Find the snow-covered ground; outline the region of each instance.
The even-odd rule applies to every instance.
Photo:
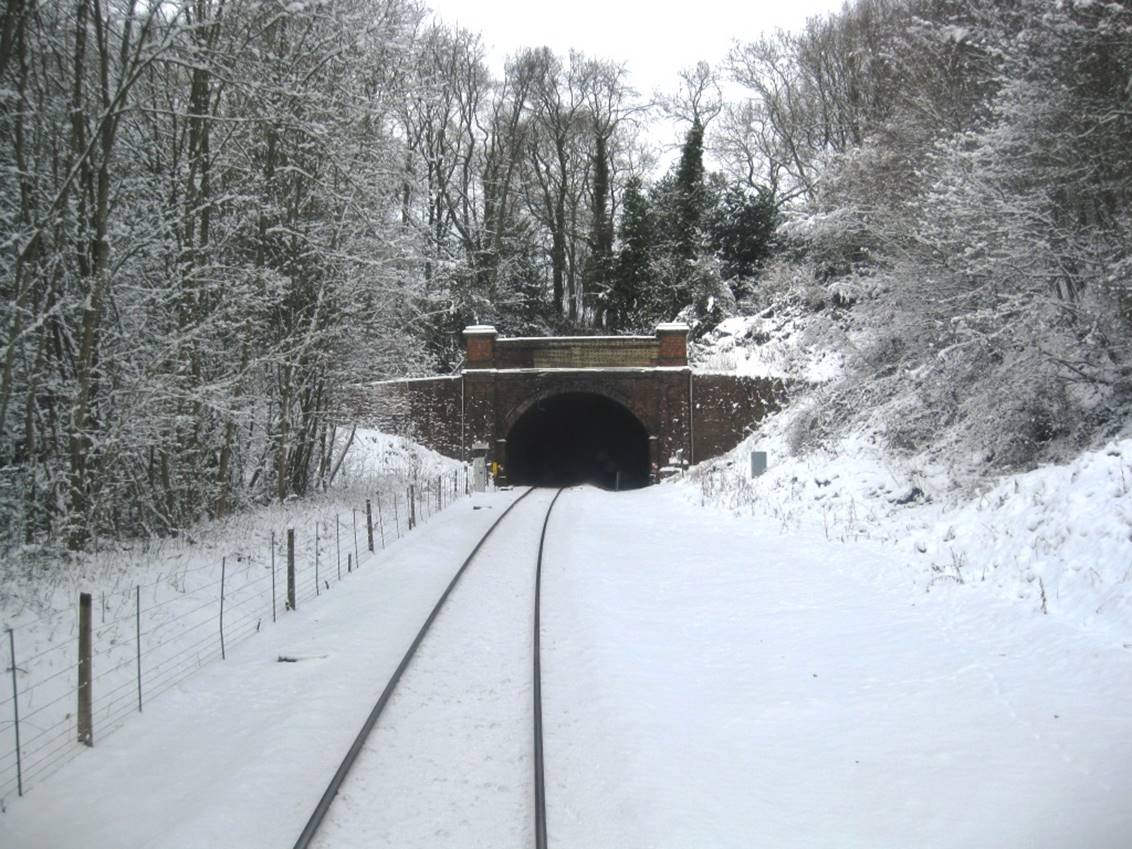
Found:
[[[773,519],[782,529],[809,529],[837,542],[871,538],[893,546],[887,567],[873,578],[882,583],[908,585],[922,593],[946,593],[965,597],[985,591],[1018,602],[1028,612],[1062,620],[1071,626],[1097,632],[1104,640],[1132,649],[1132,439],[1117,440],[1098,450],[1084,452],[1071,463],[988,479],[979,487],[958,486],[949,468],[892,456],[876,434],[852,433],[830,448],[793,456],[788,445],[789,415],[770,423],[728,455],[695,468],[681,487],[689,501],[724,506],[735,514]],[[768,454],[768,471],[756,479],[751,476],[750,454],[758,449]]]
[[[544,702],[549,840],[557,847],[870,847],[1002,847],[1126,849],[1132,829],[1132,717],[1123,704],[1132,688],[1132,653],[1097,634],[984,593],[927,593],[912,580],[891,580],[900,551],[888,543],[862,538],[828,539],[823,529],[689,505],[687,486],[613,494],[586,488],[565,493],[550,524],[543,586]],[[277,847],[293,840],[353,735],[442,587],[481,533],[516,493],[504,492],[457,502],[333,593],[299,611],[177,686],[122,733],[70,762],[32,795],[11,802],[0,823],[5,847]],[[432,729],[417,728],[412,715],[385,727],[369,758],[385,761],[382,788],[436,803],[398,809],[364,845],[402,848],[511,845],[492,836],[524,834],[521,780],[498,781],[502,759],[522,767],[531,732],[515,707],[530,685],[504,671],[529,651],[530,623],[523,583],[534,576],[521,553],[538,535],[518,521],[447,606],[406,697],[426,705]],[[492,797],[486,818],[469,817],[464,788]],[[479,719],[455,748],[445,721]],[[355,811],[392,804],[384,793],[355,804]]]
[[[995,473],[972,447],[934,445],[912,456],[888,448],[885,412],[863,408],[852,427],[830,425],[816,446],[798,447],[819,388],[843,376],[843,355],[868,346],[867,333],[856,328],[850,311],[813,311],[785,302],[756,315],[728,318],[692,348],[697,370],[782,377],[792,381],[790,406],[766,421],[733,452],[692,469],[683,488],[690,501],[724,507],[736,514],[769,518],[785,529],[819,530],[828,540],[873,539],[894,546],[885,569],[870,578],[886,585],[909,585],[916,591],[967,596],[985,591],[1017,602],[1026,609],[1092,632],[1118,646],[1132,648],[1132,438],[1118,438],[1063,463],[1016,474]],[[766,452],[768,471],[756,480],[751,475],[751,453]]]
[[[1120,849],[1129,845],[1132,817],[1127,790],[1132,777],[1132,718],[1123,705],[1132,684],[1132,654],[984,595],[927,595],[905,583],[883,587],[859,577],[888,571],[893,551],[872,541],[830,542],[816,530],[785,530],[772,518],[731,518],[714,509],[689,511],[679,489],[664,487],[616,496],[591,492],[561,499],[561,519],[582,530],[551,547],[544,576],[548,818],[552,839],[564,847],[628,846],[689,847],[997,847]]]
[[[407,533],[409,486],[417,497],[417,520],[424,521],[465,491],[462,465],[401,439],[359,429],[336,484],[329,492],[200,524],[174,538],[106,546],[90,554],[66,559],[28,548],[0,559],[0,624],[5,632],[0,650],[4,669],[11,670],[10,650],[14,644],[24,790],[31,791],[83,748],[76,740],[78,594],[91,594],[93,627],[93,723],[96,744],[138,718],[139,636],[142,710],[149,712],[171,689],[221,654],[220,599],[224,597],[224,651],[262,634],[285,609],[286,530],[295,531],[296,603],[303,608],[335,590],[354,564],[380,559],[381,548]],[[11,681],[6,671],[0,690],[0,809],[17,795],[17,758]],[[368,554],[366,499],[370,500],[377,557]]]
[[[125,729],[75,757],[24,799],[10,799],[0,822],[0,846],[51,849],[86,846],[95,849],[288,846],[293,843],[364,718],[459,562],[454,554],[468,551],[497,514],[494,509],[475,510],[466,498],[388,548],[383,557],[358,571],[319,601],[280,618],[277,625],[232,648],[226,661],[215,659],[154,702]],[[493,508],[507,499],[505,495],[486,507]]]
[[[545,513],[556,492],[550,489],[534,491],[503,521],[455,589],[401,681],[313,845],[319,849],[373,849],[377,847],[517,847],[534,845],[532,706],[532,619],[534,588],[534,562]],[[562,533],[563,525],[556,523],[550,534]]]
[[[1132,439],[1118,439],[1058,466],[993,478],[968,457],[944,466],[943,451],[907,458],[886,449],[883,425],[856,426],[806,453],[796,453],[795,422],[806,412],[806,385],[836,380],[845,366],[828,335],[852,332],[829,318],[807,323],[795,310],[727,320],[696,347],[697,368],[791,378],[796,401],[730,454],[699,466],[669,485],[631,493],[568,491],[552,519],[544,586],[544,697],[550,837],[559,847],[1002,847],[1120,849],[1132,846],[1132,715],[1122,706],[1132,688]],[[22,721],[39,753],[32,794],[16,800],[10,781],[1,789],[0,845],[22,847],[267,847],[293,840],[375,698],[453,571],[515,492],[460,499],[405,539],[404,486],[456,472],[451,462],[377,434],[365,434],[341,491],[199,528],[160,547],[108,551],[27,577],[32,551],[0,581],[0,610],[17,637]],[[530,519],[489,546],[453,597],[374,738],[362,779],[346,789],[325,845],[452,847],[511,845],[529,833],[529,579],[536,529]],[[75,598],[80,588],[96,593],[96,748],[88,751],[73,741]],[[298,528],[300,608],[268,626],[270,534]],[[338,584],[336,568],[353,546],[353,515],[371,494],[390,547],[368,561],[362,524],[362,570]],[[146,712],[135,712],[133,618],[141,585]],[[221,558],[227,559],[228,660],[218,660],[215,586]],[[10,702],[0,695],[0,781],[12,770]],[[767,451],[770,469],[756,480],[749,474],[751,450]],[[317,527],[324,577],[313,581]]]

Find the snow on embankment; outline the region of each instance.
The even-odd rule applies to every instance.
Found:
[[[1039,601],[1043,611],[1056,612],[1083,626],[1096,619],[1109,624],[1127,641],[1132,641],[1132,439],[1125,439],[1083,454],[1067,465],[1050,466],[1005,478],[991,490],[941,514],[927,531],[923,544],[929,555],[955,551],[955,559],[982,569],[982,575],[1015,597]]]
[[[364,489],[386,480],[415,478],[423,480],[433,479],[438,475],[450,475],[454,469],[463,469],[463,464],[403,437],[390,435],[376,430],[357,428],[352,445],[343,462],[342,473],[344,479],[342,484],[346,489],[358,485]]]
[[[840,375],[843,365],[842,355],[820,344],[820,336],[817,328],[791,312],[777,314],[771,309],[757,315],[727,318],[697,343],[693,343],[692,356],[696,371],[727,373],[743,376],[793,378],[809,383],[822,383]]]
[[[174,536],[144,540],[101,540],[97,550],[75,554],[48,547],[24,547],[0,557],[0,629],[13,630],[2,649],[6,661],[14,643],[22,734],[20,749],[24,789],[35,786],[84,748],[76,742],[74,722],[79,593],[92,596],[93,723],[97,740],[133,719],[139,698],[148,703],[239,642],[261,635],[283,611],[287,530],[293,531],[297,608],[333,591],[356,563],[365,566],[408,531],[408,491],[415,484],[416,520],[423,521],[464,493],[463,465],[398,437],[358,429],[333,484],[327,491],[245,510],[181,530]],[[11,695],[0,695],[0,812],[19,786]],[[372,505],[375,555],[368,555],[366,501]],[[220,597],[226,606],[221,631]]]
[[[784,531],[808,527],[847,543],[863,538],[884,541],[896,546],[895,573],[882,578],[890,583],[912,578],[913,586],[927,592],[960,592],[981,586],[1079,627],[1132,646],[1132,439],[1121,439],[1079,455],[1072,462],[1009,475],[972,476],[971,466],[946,466],[938,456],[903,456],[886,449],[883,428],[857,428],[817,449],[799,453],[791,436],[792,421],[805,413],[808,402],[803,395],[728,455],[695,468],[687,478],[695,500],[777,520]],[[838,355],[806,343],[806,330],[785,322],[781,336],[765,333],[767,319],[742,318],[724,322],[698,354],[702,366],[729,365],[744,373],[768,373],[820,382]],[[769,469],[762,477],[750,478],[750,453],[757,450],[768,452]]]
[[[42,547],[26,546],[0,557],[0,626],[14,628],[43,615],[49,617],[62,610],[70,612],[78,589],[111,591],[134,583],[139,579],[159,577],[166,572],[181,572],[208,558],[218,562],[222,554],[248,547],[255,540],[270,537],[270,531],[315,515],[322,517],[362,506],[368,494],[400,492],[401,497],[411,481],[435,481],[438,475],[449,476],[463,464],[400,437],[358,428],[330,490],[234,513],[185,528],[177,536],[127,541],[101,540],[96,551],[67,555]]]

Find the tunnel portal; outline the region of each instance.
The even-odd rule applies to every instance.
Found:
[[[649,481],[649,445],[647,431],[638,419],[622,405],[600,395],[580,392],[555,395],[536,402],[516,421],[507,438],[507,469],[509,481],[516,484],[550,486],[565,486],[588,483],[608,489],[627,489],[645,486]]]

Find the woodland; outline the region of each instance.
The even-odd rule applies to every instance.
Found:
[[[8,546],[85,549],[101,539],[173,534],[199,519],[328,487],[349,441],[351,395],[367,380],[447,372],[458,367],[465,324],[492,323],[504,334],[649,332],[656,322],[682,318],[699,337],[728,315],[794,312],[816,317],[847,358],[844,376],[816,389],[794,439],[800,451],[864,416],[879,418],[892,451],[917,452],[940,442],[941,433],[991,471],[1033,467],[1127,430],[1132,400],[1132,3],[1089,0],[858,0],[793,32],[740,34],[728,54],[685,70],[666,93],[635,92],[617,59],[524,48],[493,74],[480,35],[439,24],[415,0],[5,0],[0,21],[0,538]],[[658,121],[676,122],[682,139],[664,169],[654,130]]]

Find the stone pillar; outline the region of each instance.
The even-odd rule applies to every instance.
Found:
[[[495,367],[495,341],[498,335],[496,329],[489,325],[476,325],[466,327],[463,332],[465,339],[465,351],[466,355],[464,369],[490,369]]]
[[[687,367],[687,339],[690,327],[682,323],[664,323],[657,326],[656,330],[657,346],[657,360],[656,365],[660,367]]]

